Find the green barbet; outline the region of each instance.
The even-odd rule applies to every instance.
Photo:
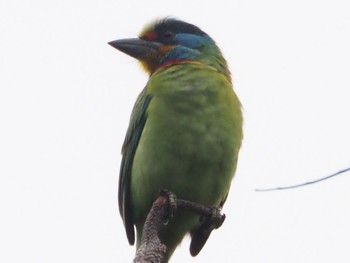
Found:
[[[159,195],[161,190],[166,189],[173,193],[180,199],[184,199],[210,207],[222,207],[228,194],[231,182],[235,172],[243,135],[242,130],[242,114],[240,101],[233,90],[230,74],[226,61],[217,45],[210,36],[194,25],[175,19],[161,19],[147,26],[137,38],[117,40],[109,43],[113,47],[137,59],[150,76],[145,88],[141,92],[134,106],[122,150],[122,158],[119,182],[119,208],[130,245],[135,243],[134,225],[137,233],[137,247],[139,247],[144,223],[153,202]],[[192,212],[178,210],[168,224],[164,224],[160,230],[160,240],[167,246],[166,263],[187,233],[192,236],[190,251],[193,256],[197,255],[204,245],[209,235],[204,235],[200,229],[201,223],[199,215]]]

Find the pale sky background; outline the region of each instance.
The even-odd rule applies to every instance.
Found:
[[[348,0],[304,0],[286,1],[276,0],[188,1],[148,1],[34,0],[30,1],[2,0],[0,6],[0,263],[22,262],[33,263],[101,263],[132,262],[135,248],[128,245],[122,222],[117,209],[117,189],[121,147],[132,107],[137,95],[146,83],[147,77],[134,60],[107,45],[108,41],[136,36],[145,24],[154,19],[170,15],[197,25],[214,38],[227,58],[233,73],[235,89],[244,106],[245,124],[245,137],[237,173],[224,209],[227,219],[222,228],[214,232],[198,257],[192,259],[188,251],[189,239],[185,240],[174,256],[172,262],[237,262],[241,263],[272,262],[350,262],[350,174],[348,173],[312,186],[292,190],[263,193],[255,192],[255,188],[282,186],[313,180],[350,166],[350,5]]]

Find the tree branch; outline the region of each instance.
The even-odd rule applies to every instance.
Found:
[[[165,218],[170,217],[171,220],[173,209],[181,209],[194,212],[202,216],[202,217],[214,220],[207,225],[209,233],[214,229],[220,228],[225,219],[225,215],[217,212],[221,210],[217,208],[210,208],[197,203],[185,200],[173,198],[173,195],[169,192],[166,191],[161,193],[159,197],[154,202],[145,222],[142,235],[140,248],[137,250],[133,263],[163,263],[167,249],[165,245],[161,243],[158,234],[160,228]]]
[[[325,177],[323,177],[319,179],[312,181],[300,184],[290,186],[280,187],[273,188],[261,189],[257,189],[254,191],[261,191],[259,192],[266,191],[284,190],[289,189],[296,188],[312,184],[317,183],[321,181],[329,179],[343,173],[350,171],[350,167],[345,169],[344,169],[332,174]]]
[[[153,204],[151,209],[146,219],[144,226],[142,235],[141,244],[137,251],[133,263],[162,263],[167,250],[166,245],[162,244],[158,236],[158,231],[162,223],[162,221],[165,217],[167,215],[169,203],[167,197],[163,195],[160,195]]]

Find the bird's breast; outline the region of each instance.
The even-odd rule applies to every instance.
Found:
[[[152,98],[147,111],[147,119],[135,154],[132,171],[132,186],[133,199],[152,201],[161,189],[167,189],[174,192],[178,197],[209,205],[217,205],[227,194],[236,164],[238,152],[242,140],[241,129],[242,120],[240,104],[232,89],[231,85],[222,75],[212,71],[206,72],[193,70],[191,75],[187,72],[169,72],[170,76],[164,76],[151,80],[149,84]]]

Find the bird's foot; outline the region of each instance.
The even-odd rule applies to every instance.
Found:
[[[192,256],[196,256],[201,250],[205,244],[210,235],[213,230],[219,228],[223,223],[225,219],[225,215],[221,213],[221,207],[213,207],[211,208],[206,208],[210,211],[204,215],[200,216],[200,226],[191,233],[192,234],[192,238],[190,246],[190,252]]]
[[[166,221],[167,221],[171,220],[174,216],[175,212],[177,209],[177,196],[172,192],[166,189],[164,189],[160,191],[160,194],[167,197],[168,198],[169,206],[168,211],[168,215],[166,219]]]
[[[224,222],[226,217],[224,213],[223,215],[221,212],[221,208],[219,207],[212,207],[211,210],[210,216],[202,216],[200,217],[200,221],[207,230],[211,232],[212,230],[217,229],[222,226],[223,222]]]

